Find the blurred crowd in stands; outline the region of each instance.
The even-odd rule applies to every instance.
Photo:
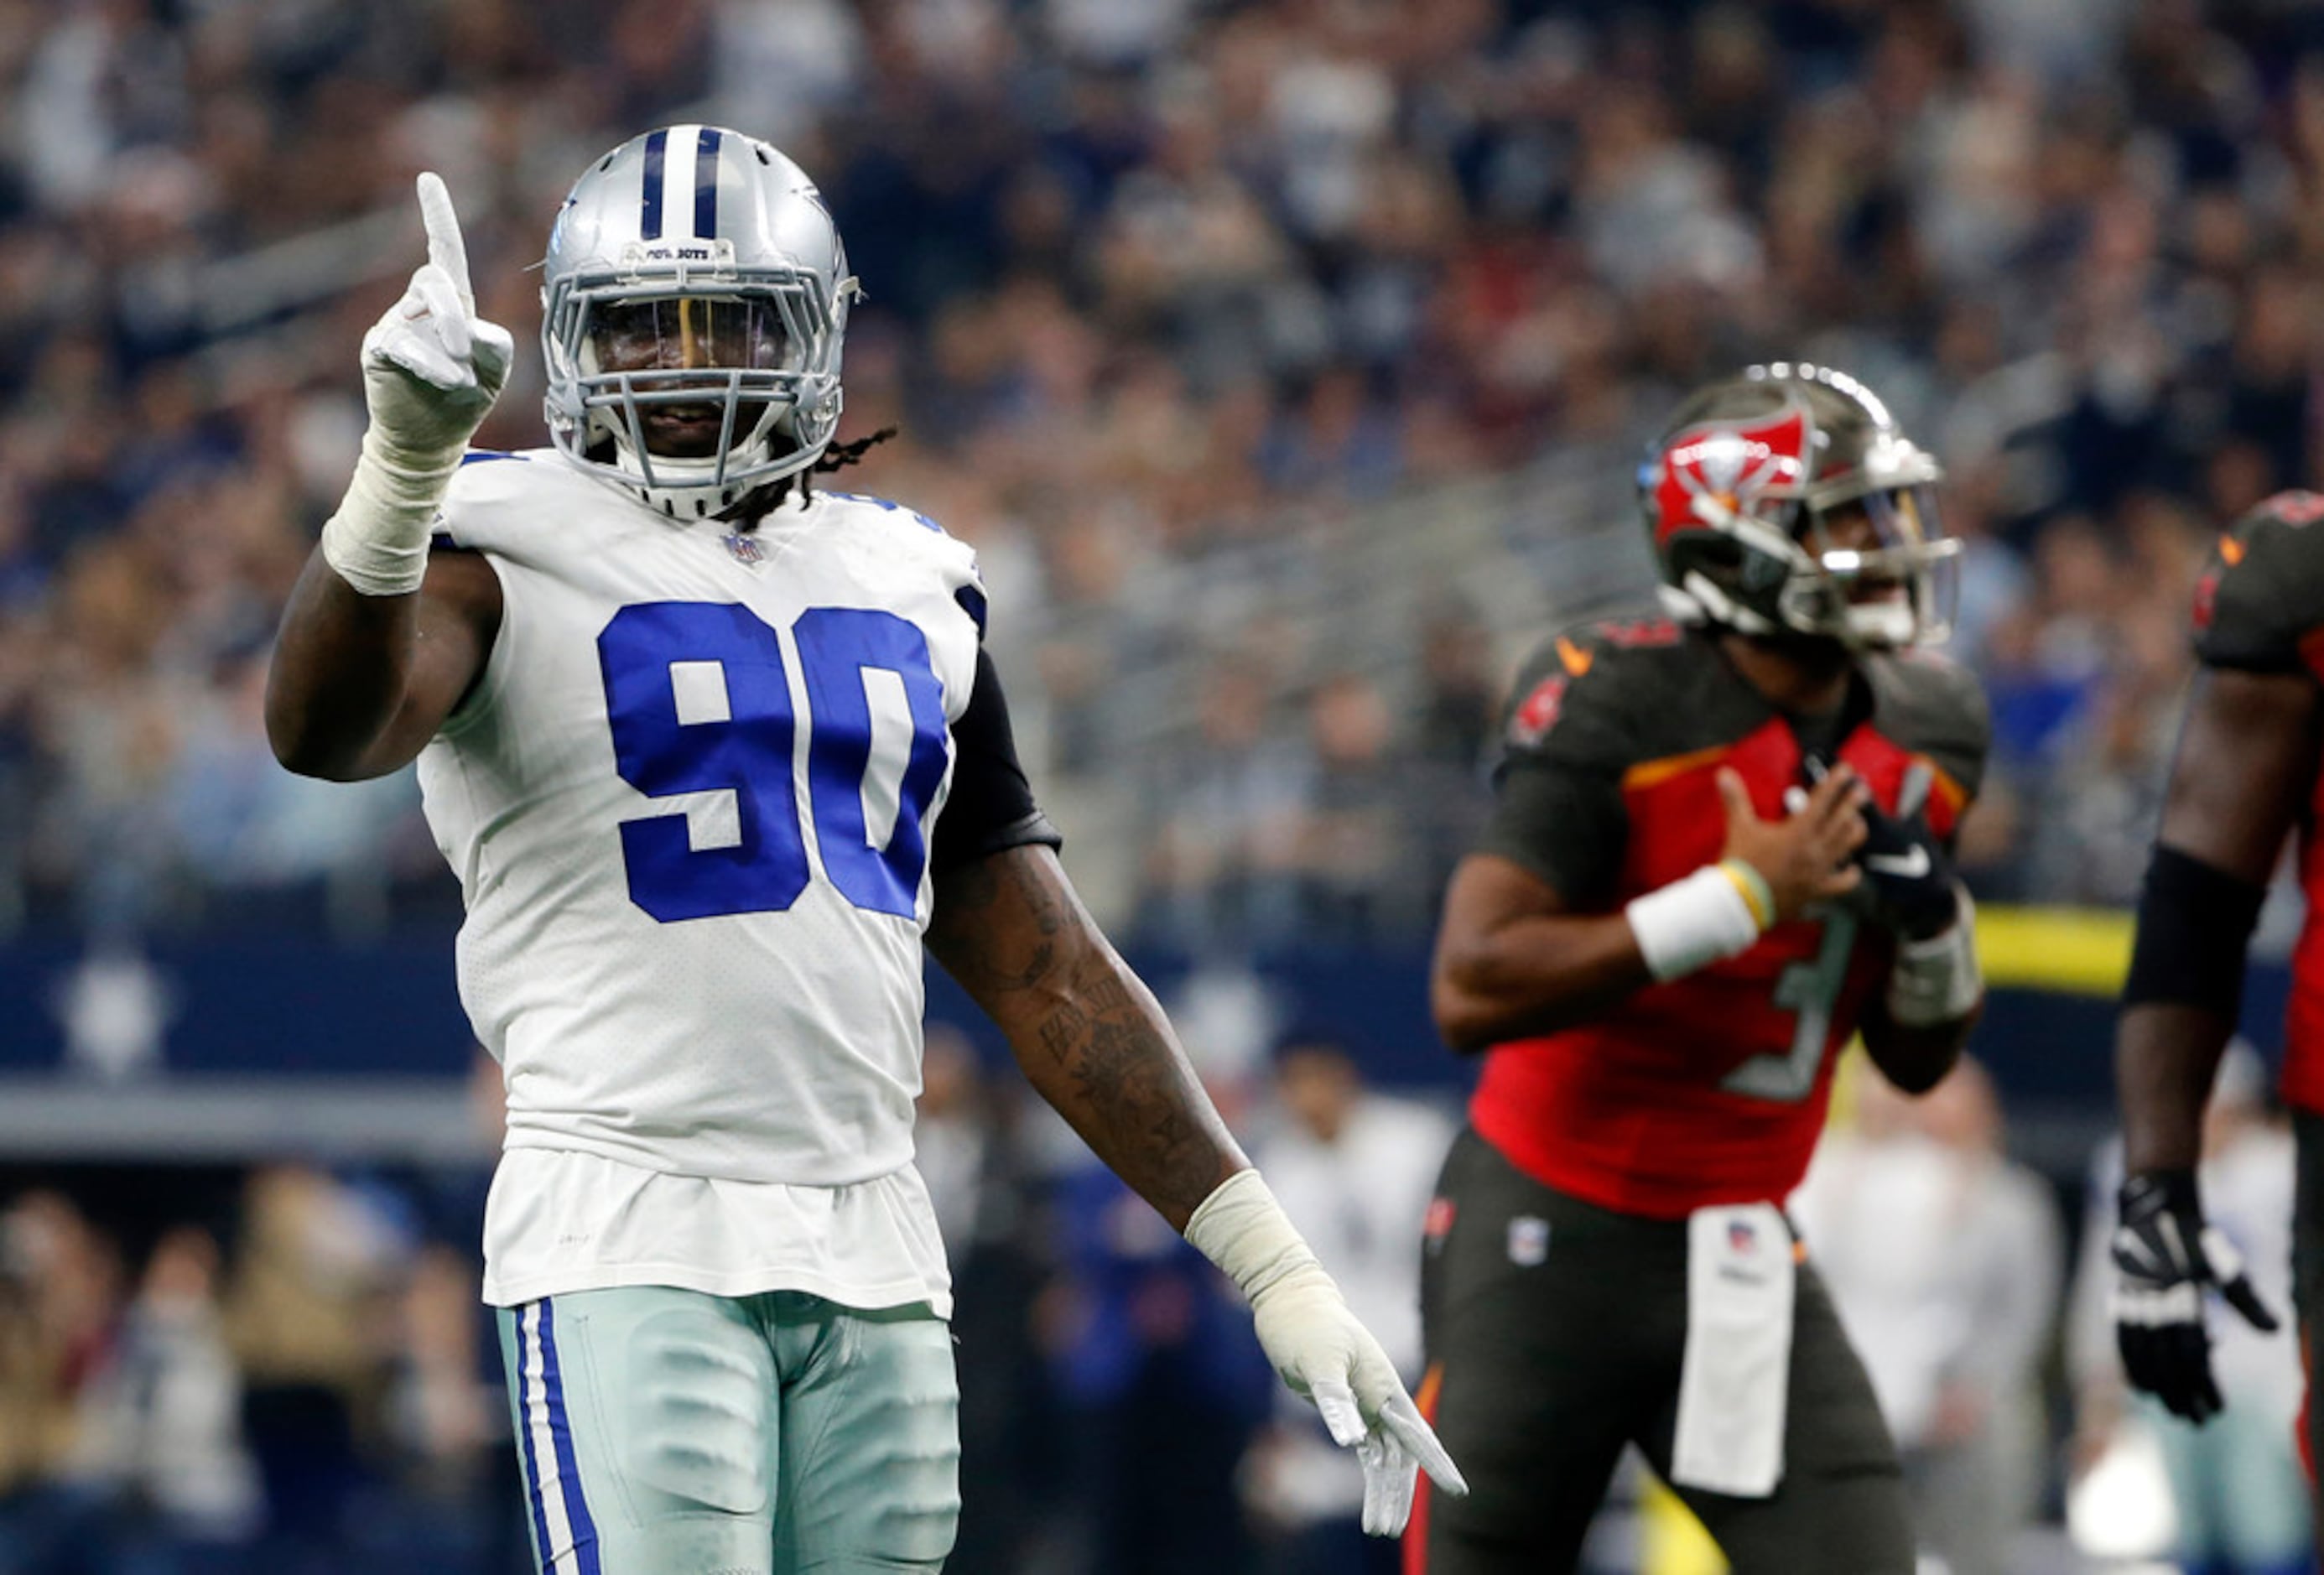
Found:
[[[378,923],[383,898],[441,886],[407,782],[331,793],[275,772],[256,720],[263,653],[278,604],[346,477],[361,422],[354,347],[420,253],[410,177],[438,168],[460,202],[484,309],[527,339],[539,320],[532,263],[562,189],[590,155],[650,123],[697,115],[770,136],[819,177],[871,295],[847,345],[848,432],[901,427],[849,485],[908,499],[982,550],[1000,651],[1045,791],[1061,806],[1102,912],[1198,945],[1411,935],[1480,807],[1479,764],[1498,687],[1551,618],[1646,581],[1628,487],[1639,445],[1688,385],[1762,357],[1823,359],[1867,377],[1950,465],[1949,524],[1970,541],[1955,649],[1992,686],[2002,768],[1971,835],[1971,862],[1988,895],[2118,903],[2134,889],[2183,672],[2188,586],[2212,530],[2264,493],[2312,479],[2324,111],[2319,14],[2270,0],[1967,0],[1950,7],[1850,0],[1587,5],[1545,0],[586,0],[548,8],[505,0],[0,0],[0,902],[17,917],[111,935],[325,901],[335,923]],[[538,358],[528,349],[484,440],[540,442]],[[1456,511],[1491,509],[1482,556],[1444,574],[1424,544]],[[1610,574],[1571,576],[1558,546],[1605,542]]]

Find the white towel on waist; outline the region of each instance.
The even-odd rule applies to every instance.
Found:
[[[1688,1331],[1683,1364],[1672,1470],[1674,1484],[1737,1497],[1763,1497],[1772,1493],[1781,1478],[1795,1286],[1793,1236],[1775,1203],[1704,1207],[1690,1215]]]

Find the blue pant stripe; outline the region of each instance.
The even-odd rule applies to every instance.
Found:
[[[549,1569],[552,1551],[530,1419],[533,1396],[530,1386],[530,1363],[522,1308],[517,1308],[512,1314],[515,1333],[518,1405],[517,1430],[521,1448],[529,1501],[534,1533],[537,1561],[543,1571]]]
[[[667,129],[650,132],[645,144],[641,226],[641,237],[647,240],[660,239],[663,226],[664,162]]]
[[[565,1512],[572,1532],[579,1575],[601,1575],[597,1534],[586,1502],[564,1402],[554,1331],[551,1303],[545,1298],[540,1304],[540,1337],[541,1345],[549,1423]]]
[[[715,237],[716,232],[718,155],[723,138],[720,130],[706,127],[698,134],[696,169],[696,189],[694,230],[696,236],[705,239]]]

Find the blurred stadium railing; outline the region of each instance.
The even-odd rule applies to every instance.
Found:
[[[0,992],[14,1027],[0,1038],[0,1156],[7,1159],[218,1161],[274,1156],[428,1163],[467,1161],[486,1153],[490,1138],[470,1117],[473,1044],[456,998],[447,939],[426,934],[355,949],[294,941],[201,938],[107,954],[23,941],[0,951]],[[2130,916],[2114,912],[1997,907],[1980,914],[1980,937],[1993,992],[1974,1045],[2006,1093],[2019,1156],[2062,1180],[2076,1177],[2110,1120],[2113,1001],[2128,956]],[[1345,1038],[1382,1083],[1443,1091],[1465,1080],[1472,1066],[1443,1049],[1426,1016],[1426,954],[1418,942],[1380,950],[1291,948],[1248,959],[1283,1020]],[[2264,1051],[2275,1047],[2287,979],[2280,960],[2255,964],[2246,1000],[2246,1034]],[[930,973],[929,1017],[963,1029],[997,1061],[1005,1053],[971,1004],[941,974]],[[1133,957],[1167,999],[1198,966],[1191,956],[1152,948]]]

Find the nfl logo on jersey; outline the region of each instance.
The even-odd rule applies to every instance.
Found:
[[[1551,1239],[1551,1226],[1547,1220],[1537,1217],[1519,1216],[1511,1219],[1508,1224],[1507,1254],[1511,1264],[1525,1267],[1537,1266],[1546,1261]]]
[[[764,562],[766,555],[763,543],[757,537],[736,532],[729,532],[722,538],[723,543],[735,559],[747,566],[755,567]]]

